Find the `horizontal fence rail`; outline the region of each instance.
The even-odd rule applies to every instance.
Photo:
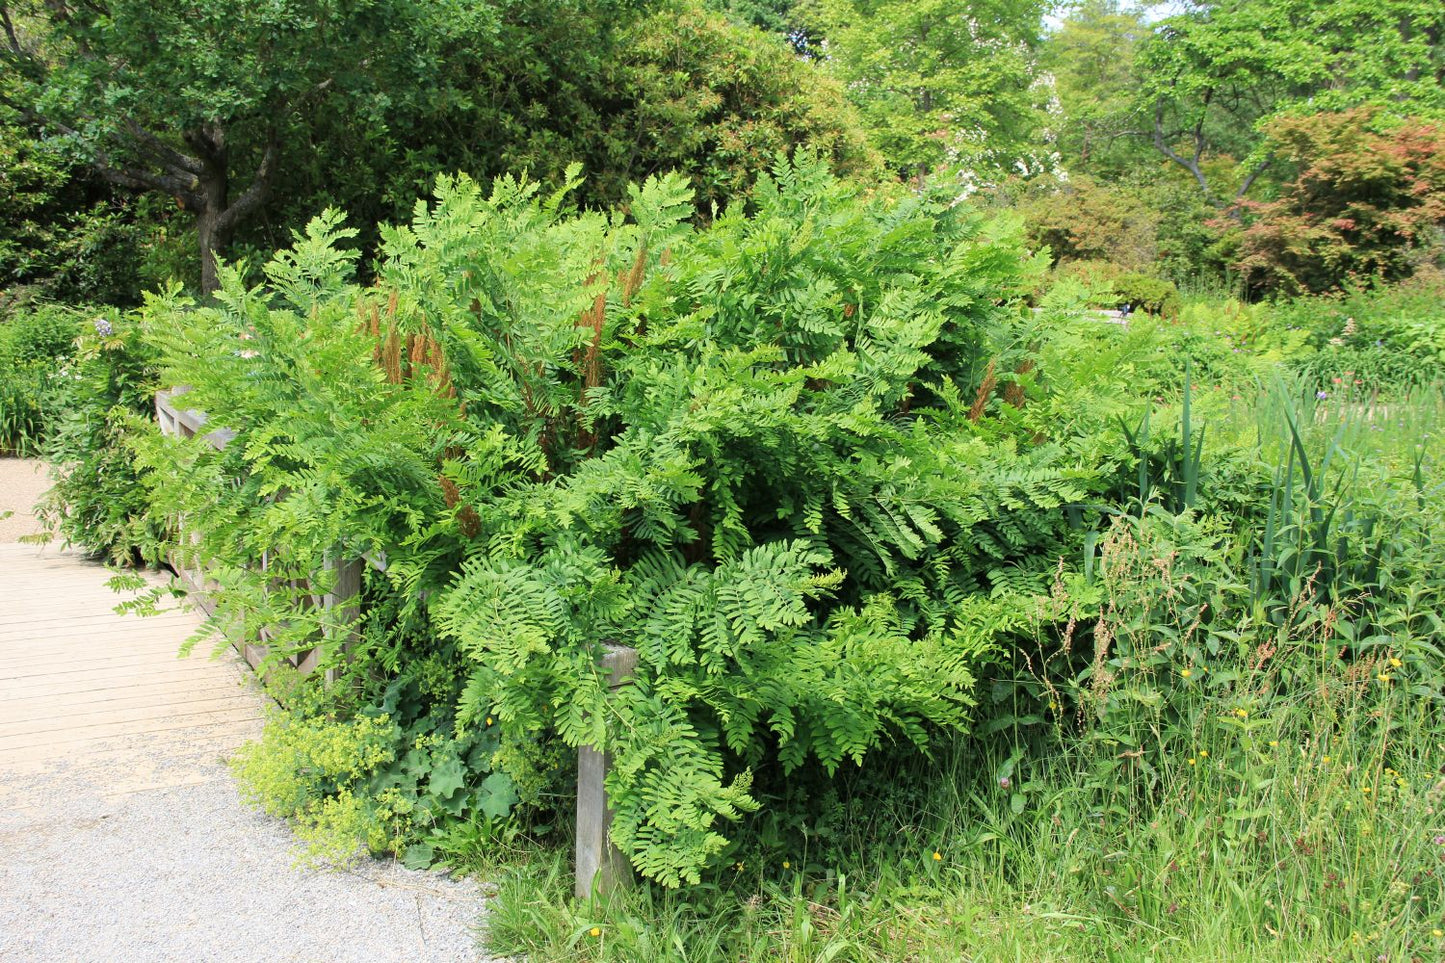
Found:
[[[361,558],[327,559],[315,580],[290,586],[309,596],[312,605],[335,615],[334,623],[347,627],[334,638],[317,640],[317,646],[276,659],[305,675],[313,674],[320,666],[323,654],[338,644],[343,653],[351,650],[358,637],[362,575],[368,560]],[[157,392],[154,404],[161,433],[171,437],[192,438],[199,436],[218,451],[226,449],[237,436],[233,430],[222,428],[207,431],[208,417],[205,412],[183,407],[181,402],[188,389],[176,388]],[[170,557],[171,566],[190,590],[193,599],[209,615],[216,611],[215,594],[219,586],[205,571],[187,567],[179,553]],[[259,639],[231,639],[232,643],[255,671],[263,671],[262,665],[272,656],[268,633],[263,629]],[[178,538],[195,542],[196,536],[186,530],[185,519],[178,519]],[[264,551],[257,563],[257,570],[264,573],[270,568],[271,556]],[[334,681],[338,670],[328,667],[325,680]]]
[[[626,858],[609,839],[612,816],[604,783],[612,762],[610,754],[593,747],[579,747],[577,794],[576,871],[575,893],[580,897],[605,894],[632,884],[634,874]],[[335,612],[337,624],[348,626],[337,639],[320,639],[315,647],[279,659],[306,676],[315,672],[329,647],[339,644],[343,653],[350,651],[358,638],[361,613],[361,588],[365,566],[384,572],[388,564],[383,552],[356,558],[328,559],[323,567],[329,574],[317,580],[331,588],[310,593],[313,604]],[[207,431],[208,414],[181,406],[187,389],[181,387],[157,392],[155,400],[156,417],[163,435],[188,439],[200,436],[218,451],[226,449],[238,435],[226,427]],[[628,646],[606,645],[599,663],[612,691],[629,683],[638,665],[638,651]],[[186,568],[182,557],[174,553],[170,562],[198,605],[209,615],[215,612],[218,584],[202,570]],[[264,629],[259,639],[230,639],[253,669],[260,672],[271,654]],[[177,520],[179,538],[194,541],[182,518]],[[266,572],[270,559],[264,552],[256,567]],[[326,668],[326,682],[334,681],[338,670]]]

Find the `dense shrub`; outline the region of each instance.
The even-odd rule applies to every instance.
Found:
[[[49,399],[54,411],[42,453],[50,464],[54,484],[38,508],[48,530],[66,544],[121,565],[153,564],[159,560],[158,545],[167,528],[163,520],[151,516],[129,443],[154,431],[155,352],[140,335],[138,313],[111,310],[84,325],[73,356]]]
[[[554,781],[558,748],[597,743],[613,752],[614,837],[644,874],[668,884],[694,879],[728,847],[722,824],[757,806],[749,786],[770,772],[863,765],[880,746],[966,726],[975,665],[1010,619],[1000,597],[1045,579],[1053,558],[1076,538],[1061,507],[1079,501],[1112,470],[1009,420],[1026,405],[1035,323],[1014,301],[1029,287],[1029,264],[1009,226],[921,197],[860,194],[807,161],[761,181],[747,216],[735,208],[694,234],[686,181],[657,178],[632,194],[628,216],[564,216],[532,186],[503,179],[488,197],[468,180],[446,181],[409,227],[389,230],[375,288],[346,283],[351,260],[332,216],[265,268],[270,289],[250,291],[228,270],[217,306],[197,310],[173,299],[151,310],[167,381],[192,385],[188,400],[245,440],[220,452],[199,441],[148,444],[143,459],[159,515],[184,515],[198,540],[174,549],[209,566],[220,585],[218,625],[298,649],[332,636],[331,615],[273,587],[316,575],[325,557],[385,554],[386,570],[368,577],[371,605],[391,611],[358,660],[331,664],[351,674],[350,711],[409,718],[407,733],[425,730],[430,763],[372,773],[376,816],[384,787],[403,781],[420,830],[439,820],[505,812],[513,792],[536,802]],[[637,683],[610,695],[595,665],[600,645],[618,639],[637,646],[642,659]]]
[[[936,755],[894,751],[881,767],[843,785],[797,785],[714,884],[679,898],[644,888],[603,904],[538,899],[564,885],[565,857],[548,853],[505,877],[491,921],[494,950],[560,960],[589,926],[604,935],[587,955],[598,960],[665,960],[678,942],[718,960],[776,953],[868,960],[998,957],[1068,960],[1189,946],[1188,959],[1433,957],[1442,942],[1439,808],[1445,797],[1437,769],[1445,673],[1440,654],[1442,476],[1437,444],[1445,398],[1418,393],[1364,421],[1353,403],[1275,388],[1230,401],[1196,397],[1193,428],[1208,428],[1194,506],[1179,505],[1162,448],[1151,443],[1148,463],[1127,465],[1158,492],[1140,505],[1124,492],[1044,591],[1010,603],[1029,618],[979,673],[977,726]],[[1057,378],[1138,385],[1152,364],[1148,332],[1090,325],[1043,352],[1070,364]],[[1179,441],[1182,411],[1155,411],[1155,436]],[[1044,395],[1023,410],[1058,420],[1065,410]],[[1098,443],[1107,429],[1081,422],[1080,433]]]
[[[1157,236],[1160,218],[1157,212],[1151,209],[1141,191],[1100,183],[1086,176],[1079,176],[1060,183],[1044,177],[1029,183],[1016,205],[1025,220],[1027,236],[1032,243],[1040,247],[1047,246],[1057,262],[1080,261],[1109,261],[1131,271],[1147,270],[1157,258]]]
[[[0,107],[0,301],[7,291],[29,288],[46,296],[70,303],[134,304],[139,300],[158,226],[167,216],[166,206],[138,201],[112,189],[78,162],[65,144],[46,140],[27,128],[9,123]]]
[[[1227,232],[1223,235],[1209,225],[1217,213],[1193,184],[1140,172],[1139,176],[1123,182],[1108,183],[1082,174],[1065,179],[1043,176],[1012,182],[998,193],[1024,217],[1026,237],[1037,248],[1047,247],[1060,269],[1074,262],[1110,262],[1118,273],[1140,274],[1180,282],[1221,284],[1231,262],[1236,238]]]
[[[1440,261],[1445,223],[1445,134],[1438,125],[1417,119],[1390,122],[1377,110],[1365,109],[1275,119],[1266,129],[1268,149],[1295,172],[1275,201],[1247,204],[1248,223],[1240,238],[1238,267],[1252,291],[1284,294],[1319,293],[1376,279],[1390,281],[1410,276],[1419,264]]]
[[[1112,262],[1087,260],[1062,263],[1055,275],[1058,279],[1078,279],[1091,289],[1091,301],[1095,306],[1105,308],[1121,308],[1127,304],[1132,310],[1171,317],[1177,314],[1180,306],[1180,296],[1177,288],[1173,282],[1126,268]]]

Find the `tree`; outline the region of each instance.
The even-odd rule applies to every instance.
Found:
[[[1141,51],[1139,76],[1142,105],[1152,117],[1152,138],[1157,151],[1189,173],[1205,196],[1221,208],[1244,197],[1271,163],[1258,133],[1270,118],[1374,103],[1398,115],[1445,111],[1445,6],[1434,0],[1225,0],[1199,3],[1182,14],[1161,21]],[[1224,190],[1207,175],[1205,159],[1222,153],[1245,162],[1229,189]]]
[[[1010,168],[1019,157],[1033,154],[1041,115],[1037,104],[1035,52],[1040,41],[1045,0],[973,0],[962,4],[945,0],[815,0],[807,16],[824,39],[825,60],[845,84],[886,161],[907,176],[921,177],[949,163],[1001,170]]]
[[[618,96],[606,119],[607,132],[596,144],[604,151],[594,164],[608,199],[622,200],[628,183],[661,171],[676,170],[689,174],[701,208],[741,195],[782,155],[802,146],[827,161],[836,174],[877,174],[881,166],[839,84],[777,37],[754,28],[733,25],[699,7],[684,3],[669,6],[641,19],[622,34],[617,51]]]
[[[808,53],[812,40],[802,19],[797,0],[708,0],[707,6],[725,14],[730,21],[780,35],[788,40],[798,53]]]
[[[107,181],[126,188],[162,192],[195,217],[202,265],[201,290],[211,292],[217,285],[215,260],[241,224],[265,205],[287,164],[304,162],[310,131],[319,118],[342,116],[351,124],[384,127],[388,111],[400,102],[448,97],[448,87],[430,80],[438,49],[448,44],[487,46],[498,30],[498,9],[485,0],[296,0],[285,4],[262,0],[177,0],[163,5],[136,0],[17,0],[0,4],[6,79],[0,82],[0,101],[26,121],[66,139]]]
[[[1137,166],[1141,150],[1153,153],[1145,140],[1149,132],[1148,112],[1141,109],[1137,93],[1136,56],[1138,47],[1150,31],[1138,12],[1122,9],[1116,0],[1086,0],[1063,20],[1057,31],[1047,37],[1040,52],[1040,63],[1051,79],[1057,104],[1048,121],[1066,166],[1102,174],[1124,174]]]
[[[575,159],[591,174],[582,203],[620,203],[629,182],[666,169],[689,172],[703,202],[723,201],[745,189],[778,153],[805,145],[828,157],[838,172],[874,169],[873,158],[839,87],[778,37],[703,12],[696,0],[307,0],[187,0],[163,9],[135,0],[109,0],[77,6],[39,0],[0,0],[5,29],[0,99],[19,122],[48,132],[50,145],[82,157],[115,186],[160,193],[194,217],[203,267],[202,290],[215,288],[215,256],[233,242],[269,249],[285,242],[292,228],[328,205],[346,209],[367,248],[376,243],[376,224],[406,216],[415,197],[441,171],[463,171],[479,179],[520,171],[554,182]]]
[[[1275,119],[1265,126],[1266,143],[1273,156],[1294,172],[1275,201],[1246,205],[1248,223],[1240,238],[1238,267],[1253,290],[1291,294],[1324,292],[1355,280],[1376,278],[1394,280],[1410,275],[1419,260],[1445,252],[1445,127],[1416,120],[1395,121],[1374,108],[1357,108],[1349,111]]]

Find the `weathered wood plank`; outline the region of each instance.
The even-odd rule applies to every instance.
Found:
[[[200,626],[199,616],[179,606],[151,619],[117,614],[112,609],[127,596],[112,592],[105,584],[111,572],[74,554],[3,544],[0,553],[0,661],[0,763],[20,765],[82,761],[90,750],[136,754],[138,772],[145,770],[144,740],[166,736],[184,744],[234,746],[258,728],[262,700],[244,681],[234,662],[211,659],[206,644],[184,659],[178,656],[182,644]],[[152,577],[153,584],[165,584],[165,578]]]
[[[632,866],[609,838],[612,815],[604,783],[611,761],[610,754],[586,746],[579,748],[578,772],[575,879],[575,893],[578,898],[587,898],[594,893],[601,895],[632,884]],[[631,647],[607,645],[598,665],[608,677],[609,688],[614,690],[628,683],[638,664],[638,652]]]
[[[18,732],[0,737],[0,755],[22,749],[52,749],[59,755],[60,748],[71,744],[99,739],[143,735],[216,725],[248,722],[256,717],[254,705],[243,709],[187,714],[167,720],[145,720],[136,722],[92,723],[68,729],[40,733]]]

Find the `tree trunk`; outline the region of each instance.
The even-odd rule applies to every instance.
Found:
[[[218,289],[217,259],[230,242],[233,231],[225,222],[224,215],[227,208],[225,196],[226,190],[223,177],[217,193],[205,190],[205,205],[196,213],[201,269],[201,294],[209,295]]]
[[[198,152],[201,162],[201,173],[197,175],[191,205],[196,218],[201,268],[201,293],[208,296],[218,289],[217,258],[229,242],[234,231],[235,218],[227,216],[229,205],[229,168],[225,131],[220,126],[209,126],[187,133],[185,139]]]

